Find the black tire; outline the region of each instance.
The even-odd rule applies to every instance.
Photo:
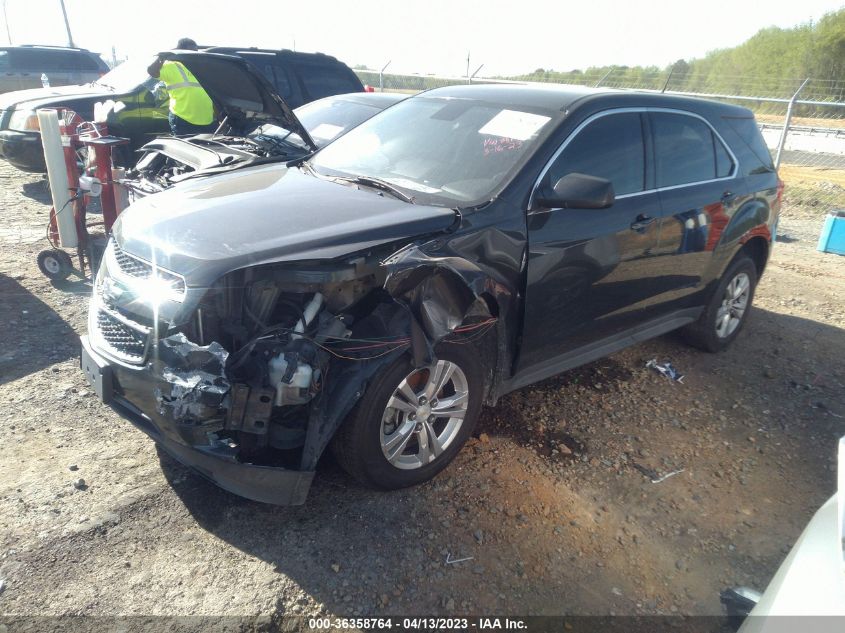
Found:
[[[392,490],[419,484],[432,478],[452,461],[472,433],[482,405],[483,375],[477,351],[470,344],[440,344],[437,349],[438,360],[453,363],[459,367],[466,379],[468,400],[465,416],[454,437],[442,453],[426,464],[410,469],[399,468],[390,462],[382,450],[382,425],[388,402],[402,381],[414,373],[410,357],[406,355],[400,358],[374,378],[361,398],[332,439],[332,450],[337,460],[344,469],[357,480],[368,487],[385,490]],[[415,431],[410,434],[420,437]]]
[[[684,328],[681,333],[689,344],[699,349],[713,353],[725,350],[735,340],[747,321],[751,309],[758,278],[756,266],[752,260],[746,255],[740,254],[726,270],[712,294],[704,311],[696,322]],[[717,325],[729,285],[743,274],[749,282],[747,301],[744,309],[734,329],[725,335],[720,335],[717,330]]]
[[[69,255],[63,251],[57,249],[43,250],[38,254],[37,261],[39,269],[45,276],[54,281],[61,281],[66,279],[73,271],[73,264]]]

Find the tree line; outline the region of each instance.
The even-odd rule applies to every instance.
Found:
[[[790,28],[767,27],[736,47],[715,50],[698,59],[680,60],[663,68],[656,66],[602,66],[561,72],[539,68],[528,74],[507,78],[519,80],[596,85],[656,89],[751,96],[790,97],[806,78],[812,78],[801,94],[801,99],[828,101],[845,101],[845,8],[827,14],[815,23],[806,23]]]

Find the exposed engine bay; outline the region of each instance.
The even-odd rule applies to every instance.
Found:
[[[384,289],[385,270],[376,263],[368,264],[363,258],[332,269],[254,268],[230,273],[205,295],[191,320],[177,332],[159,341],[157,355],[161,373],[170,387],[156,391],[159,414],[178,421],[180,435],[192,445],[204,444],[236,455],[238,460],[254,464],[300,468],[320,453],[328,437],[314,444],[315,456],[303,452],[308,434],[320,435],[320,409],[331,402],[333,418],[345,406],[336,393],[351,387],[349,407],[360,393],[360,381],[384,364],[369,362],[379,358],[387,362],[413,347],[409,311],[402,309]],[[454,329],[452,336],[471,341],[482,336],[495,324],[482,300],[476,310],[471,310],[466,323]]]
[[[292,160],[305,155],[310,151],[302,145],[287,139],[291,132],[267,123],[246,136],[210,134],[202,134],[184,138],[163,137],[147,143],[139,151],[144,152],[134,167],[128,171],[123,182],[135,199],[162,191],[185,179],[221,173],[249,166],[271,162]]]
[[[360,352],[374,350],[378,353],[407,347],[408,339],[400,336],[374,342],[357,340],[365,323],[359,320],[361,299],[380,284],[375,274],[360,263],[334,270],[250,269],[230,273],[208,292],[182,331],[159,341],[159,358],[165,365],[162,374],[173,384],[170,393],[157,393],[159,412],[179,419],[184,428],[190,428],[195,443],[207,438],[231,448],[239,448],[241,456],[253,461],[266,449],[296,450],[304,444],[311,401],[323,390],[332,357],[366,360],[370,355]]]

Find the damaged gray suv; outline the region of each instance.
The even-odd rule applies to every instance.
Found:
[[[341,465],[365,485],[390,490],[429,480],[453,459],[472,432],[482,404],[494,405],[503,394],[679,327],[703,350],[721,351],[735,339],[747,319],[755,288],[770,253],[782,187],[750,111],[740,107],[655,94],[509,85],[446,87],[414,96],[385,110],[306,159],[265,164],[184,183],[136,202],[119,218],[94,285],[88,336],[82,337],[82,366],[101,398],[158,442],[167,452],[226,489],[254,500],[280,504],[303,504],[321,454],[331,445]]]

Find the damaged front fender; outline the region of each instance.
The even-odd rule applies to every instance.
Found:
[[[510,285],[492,269],[487,269],[458,255],[434,256],[425,252],[424,245],[411,245],[386,258],[383,263],[388,272],[384,288],[395,300],[409,311],[415,323],[424,333],[427,347],[426,362],[430,362],[434,345],[445,339],[470,318],[496,318],[496,347],[494,356],[489,361],[488,378],[485,393],[489,402],[495,402],[497,388],[507,373],[511,356],[511,344],[508,325],[515,317],[513,310],[514,293]],[[415,357],[419,358],[419,350],[415,350]]]

